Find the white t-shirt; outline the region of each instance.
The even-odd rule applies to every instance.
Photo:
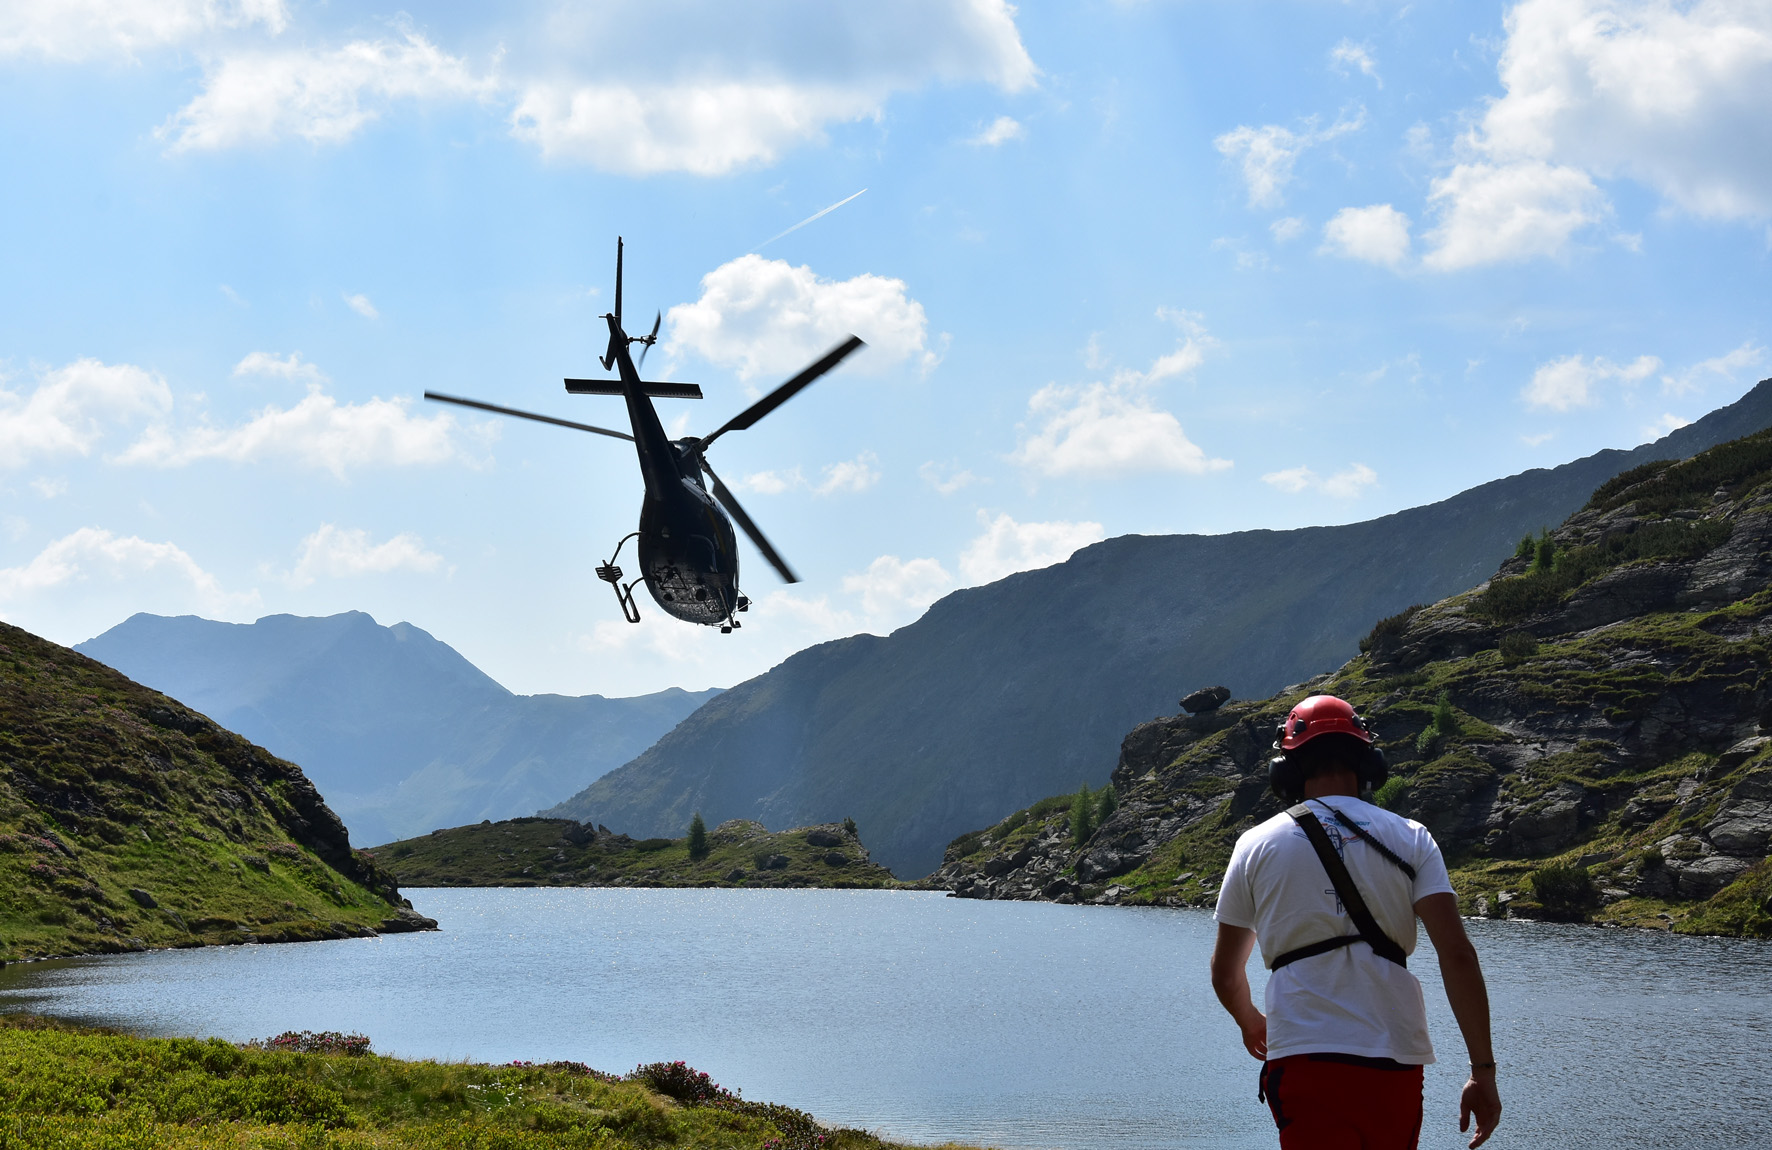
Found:
[[[1293,962],[1270,974],[1266,991],[1269,1060],[1304,1053],[1333,1052],[1419,1064],[1434,1062],[1421,985],[1408,970],[1375,954],[1363,940]],[[1255,929],[1265,965],[1293,949],[1359,931],[1342,907],[1320,859],[1297,822],[1283,812],[1239,836],[1220,891],[1215,918],[1224,925]],[[1416,950],[1417,932],[1414,903],[1425,896],[1452,891],[1440,849],[1424,826],[1356,798],[1333,796],[1309,802],[1380,928],[1408,954]],[[1330,805],[1415,868],[1415,880],[1340,826]]]

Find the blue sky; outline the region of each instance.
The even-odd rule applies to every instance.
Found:
[[[383,6],[288,0],[41,0],[0,10],[0,618],[71,644],[142,610],[235,619],[360,609],[427,628],[515,690],[618,694],[734,683],[823,638],[904,625],[943,592],[1053,561],[1101,537],[1351,522],[1440,498],[1491,478],[1645,440],[1734,399],[1765,375],[1772,229],[1772,3],[1531,0],[1512,5],[1291,2],[772,4],[648,3]],[[630,628],[591,570],[635,523],[641,486],[626,444],[423,404],[426,387],[621,427],[619,400],[563,395],[561,377],[594,374],[617,233],[628,238],[628,326],[667,317],[648,373],[702,383],[704,402],[660,401],[672,427],[704,433],[851,330],[871,344],[836,373],[709,456],[805,581],[786,588],[747,550],[743,584],[758,604],[732,637],[646,613]]]

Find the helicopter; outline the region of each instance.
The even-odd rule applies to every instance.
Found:
[[[642,381],[639,370],[657,339],[663,312],[659,312],[647,336],[628,336],[622,324],[623,239],[618,236],[614,308],[604,318],[610,331],[607,352],[599,359],[604,369],[617,368],[617,379],[564,379],[566,393],[622,396],[633,434],[467,398],[424,391],[425,399],[554,425],[634,442],[645,489],[638,529],[620,540],[609,560],[595,568],[597,577],[612,585],[624,618],[631,624],[641,620],[632,589],[643,581],[654,602],[669,615],[687,622],[718,627],[723,635],[741,627],[737,618],[751,603],[738,589],[738,561],[734,521],[786,583],[800,580],[705,460],[706,449],[727,432],[746,430],[865,345],[854,334],[708,435],[670,440],[652,404],[652,398],[703,398],[698,384]],[[629,540],[635,540],[641,576],[625,583],[617,560]],[[631,358],[630,347],[642,345],[638,367]]]

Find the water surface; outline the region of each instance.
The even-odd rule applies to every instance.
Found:
[[[0,970],[0,1009],[28,1009],[159,1034],[217,1035],[239,1041],[297,1028],[366,1032],[384,1054],[483,1061],[574,1059],[619,1072],[644,1061],[681,1058],[749,1097],[799,1106],[824,1119],[918,1141],[952,1139],[1019,1150],[1274,1147],[1278,1141],[1255,1095],[1255,1070],[1205,981],[1214,925],[1207,911],[1076,907],[960,900],[913,892],[556,889],[408,891],[419,909],[444,923],[442,933],[292,945],[216,948],[19,965]],[[1765,1072],[1772,1049],[1772,945],[1535,924],[1471,922],[1493,994],[1506,1119],[1492,1147],[1764,1146],[1772,1099]],[[1441,1065],[1428,1068],[1425,1150],[1463,1146],[1454,1116],[1464,1054],[1425,943],[1410,966],[1425,982]]]

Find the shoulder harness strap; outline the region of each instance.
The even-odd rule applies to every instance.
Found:
[[[1270,970],[1276,970],[1295,961],[1362,941],[1367,942],[1375,954],[1405,968],[1407,959],[1402,947],[1386,935],[1377,923],[1314,812],[1304,802],[1289,808],[1286,813],[1295,820],[1315,850],[1337,894],[1359,933],[1325,940],[1286,952],[1273,961]],[[1384,856],[1413,877],[1413,870],[1399,858],[1349,822],[1340,812],[1330,808],[1339,822],[1360,838],[1377,847]]]

